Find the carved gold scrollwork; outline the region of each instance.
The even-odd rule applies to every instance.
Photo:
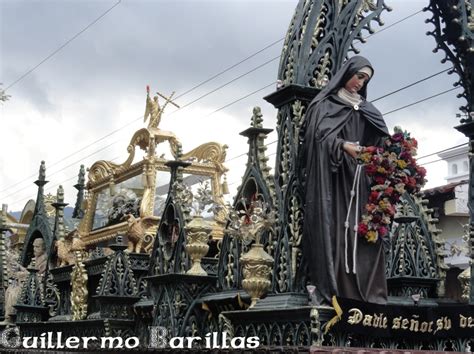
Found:
[[[294,130],[294,140],[298,142],[299,136],[299,131],[303,123],[304,119],[304,110],[305,108],[300,100],[297,100],[293,103],[292,108],[292,112],[293,116],[292,120],[294,124],[295,129]]]
[[[325,87],[328,83],[330,78],[331,68],[330,52],[328,51],[327,50],[324,56],[320,61],[315,71],[315,78],[312,79],[312,83],[316,88],[321,89]]]
[[[222,145],[218,143],[214,142],[210,142],[201,145],[194,149],[182,155],[181,158],[183,161],[193,159],[195,159],[199,162],[204,162],[208,161],[216,166],[222,173],[229,170],[223,165],[226,157],[226,149],[229,147],[226,145]]]
[[[58,198],[50,193],[44,196],[44,200],[46,215],[49,217],[54,217],[55,213],[56,212],[54,207],[52,204],[56,203]]]
[[[251,303],[250,308],[254,306],[258,300],[267,292],[271,285],[270,276],[272,271],[272,267],[274,260],[264,249],[262,244],[255,243],[251,246],[250,251],[241,256],[240,260],[242,265],[242,271],[243,275],[242,286],[247,293],[251,296]]]
[[[289,56],[284,75],[284,84],[287,85],[293,83],[294,79],[294,68],[293,70],[295,60],[294,57],[294,48],[292,48]]]
[[[350,0],[339,0],[339,6],[338,8],[340,13],[342,9],[346,6],[349,1]]]
[[[468,27],[472,32],[474,29],[474,9],[472,6],[470,1],[465,1],[467,13],[468,13]]]
[[[312,38],[311,43],[311,47],[313,51],[318,45],[320,40],[324,35],[324,26],[326,22],[326,17],[328,9],[326,5],[324,4],[323,3],[321,10],[321,11],[317,19]]]
[[[357,10],[355,19],[354,20],[354,27],[356,27],[359,25],[360,21],[364,19],[364,13],[377,10],[377,5],[371,0],[362,0],[362,1]]]
[[[302,232],[302,228],[300,223],[302,219],[302,212],[297,198],[294,195],[291,199],[290,216],[290,221],[289,225],[291,238],[290,237],[290,241],[292,246],[291,253],[291,266],[292,278],[295,279],[296,273],[297,263],[297,259],[301,251]]]
[[[89,185],[94,185],[108,178],[112,175],[118,175],[128,170],[132,164],[134,159],[137,145],[141,149],[145,151],[152,149],[154,151],[155,146],[161,142],[168,141],[170,145],[172,154],[176,157],[179,143],[174,133],[161,130],[157,128],[143,128],[134,133],[127,148],[129,155],[127,159],[121,164],[116,164],[110,161],[100,160],[93,164],[89,170]]]
[[[228,338],[233,338],[234,336],[234,328],[232,323],[226,316],[221,313],[218,318],[219,323],[219,327],[221,331],[222,332],[226,332]]]
[[[318,309],[315,305],[311,309],[310,315],[311,323],[310,321],[311,326],[312,342],[311,344],[317,346],[322,346],[322,334],[320,316]]]
[[[119,172],[127,167],[129,167],[134,156],[134,148],[128,159],[122,164],[116,164],[109,161],[102,160],[98,161],[92,165],[89,171],[88,179],[90,184],[93,184],[106,179],[115,173],[119,173]]]
[[[71,302],[72,320],[81,320],[87,318],[88,291],[87,289],[88,275],[83,262],[83,251],[79,250],[74,251],[76,259],[75,264],[73,270],[71,274]]]
[[[303,41],[303,40],[306,30],[309,18],[309,16],[306,16],[301,27],[300,35],[299,37],[299,41]],[[312,7],[313,9],[314,3],[314,2],[311,2],[309,6],[308,14],[309,12],[310,14]]]
[[[363,16],[363,12],[366,12],[373,11],[377,10],[377,7],[373,0],[363,0],[358,11],[358,14],[362,16]]]

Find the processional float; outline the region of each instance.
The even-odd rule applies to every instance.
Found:
[[[324,0],[300,0],[284,41],[278,74],[279,88],[264,98],[277,108],[278,145],[273,176],[267,163],[265,139],[272,129],[264,128],[260,108],[254,107],[250,127],[241,133],[249,142],[247,167],[232,206],[224,204],[225,145],[207,143],[185,154],[175,134],[158,129],[162,112],[157,97],[147,96],[145,119],[149,119],[148,127],[135,132],[127,148],[129,157],[121,164],[100,160],[91,166],[85,184],[85,169],[81,168],[77,184],[78,196],[74,211],[76,226],[66,231],[62,190],[51,205],[55,210],[53,218],[47,216],[43,188],[47,182],[44,163],[40,169],[36,204],[25,237],[19,266],[29,270],[15,302],[16,316],[7,319],[20,328],[22,335],[39,336],[45,331],[62,332],[63,336],[99,336],[138,337],[141,346],[154,346],[149,328],[163,328],[169,337],[205,337],[209,333],[217,332],[215,347],[226,348],[237,338],[258,337],[260,347],[271,349],[277,346],[293,350],[315,346],[445,350],[464,351],[474,347],[472,335],[473,272],[471,263],[469,305],[456,305],[444,298],[445,264],[437,222],[422,195],[404,195],[398,208],[398,216],[386,246],[389,305],[374,309],[360,303],[330,307],[317,305],[308,298],[306,261],[302,253],[304,209],[299,156],[301,146],[300,131],[309,102],[328,82],[350,53],[357,53],[356,42],[365,42],[364,33],[373,33],[372,22],[382,25],[381,13],[389,9],[383,0],[332,1]],[[468,103],[461,109],[468,115],[457,128],[469,137],[472,150],[474,135],[472,116],[473,21],[471,2],[466,0],[441,1],[431,0],[425,10],[432,12],[433,35],[458,75]],[[48,260],[47,270],[39,275],[33,260],[33,241],[42,237]],[[157,145],[169,143],[173,160],[156,156]],[[472,231],[474,191],[470,188],[469,201]],[[1,227],[3,243],[8,226],[5,211]],[[7,288],[8,269],[2,268],[3,289]],[[144,157],[136,163],[137,147],[144,151]],[[436,313],[439,318],[423,318],[428,312]],[[169,104],[172,98],[160,94]]]

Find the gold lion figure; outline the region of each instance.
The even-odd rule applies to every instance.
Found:
[[[85,244],[80,238],[79,231],[76,229],[69,233],[66,237],[59,239],[56,243],[58,259],[58,267],[61,267],[69,265],[73,265],[75,261],[74,251],[81,250],[85,249]]]
[[[130,252],[134,252],[139,253],[143,251],[148,251],[146,246],[150,244],[153,238],[146,234],[146,230],[147,230],[157,224],[157,221],[155,217],[149,217],[135,218],[132,214],[128,214],[123,218],[127,220],[128,228],[127,232],[128,242],[128,246],[127,250]]]

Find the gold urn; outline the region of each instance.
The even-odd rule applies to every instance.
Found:
[[[251,296],[251,303],[250,308],[252,308],[261,297],[267,293],[271,285],[270,274],[271,276],[274,260],[264,249],[262,244],[258,243],[254,243],[248,252],[241,256],[240,261],[242,265],[243,276],[242,285],[243,289]]]
[[[187,238],[185,249],[192,261],[192,267],[185,273],[191,275],[207,276],[207,272],[201,267],[201,260],[207,253],[209,249],[208,243],[212,229],[203,218],[200,214],[193,217],[192,221],[185,226]]]

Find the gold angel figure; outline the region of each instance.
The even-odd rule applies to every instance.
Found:
[[[155,96],[151,100],[150,93],[150,89],[147,84],[147,91],[146,108],[144,116],[144,123],[150,117],[149,121],[148,128],[157,128],[161,120],[161,116],[164,110],[168,103],[170,103],[176,107],[181,108],[176,103],[172,101],[172,98],[175,92],[174,92],[168,97],[165,96],[157,92]],[[158,95],[165,99],[165,104],[161,108],[158,101]]]
[[[159,122],[160,124],[162,110],[160,107],[158,100],[158,96],[156,94],[151,100],[149,86],[147,86],[147,91],[146,108],[144,116],[144,121],[145,123],[149,116],[149,119],[148,128],[158,128]]]

